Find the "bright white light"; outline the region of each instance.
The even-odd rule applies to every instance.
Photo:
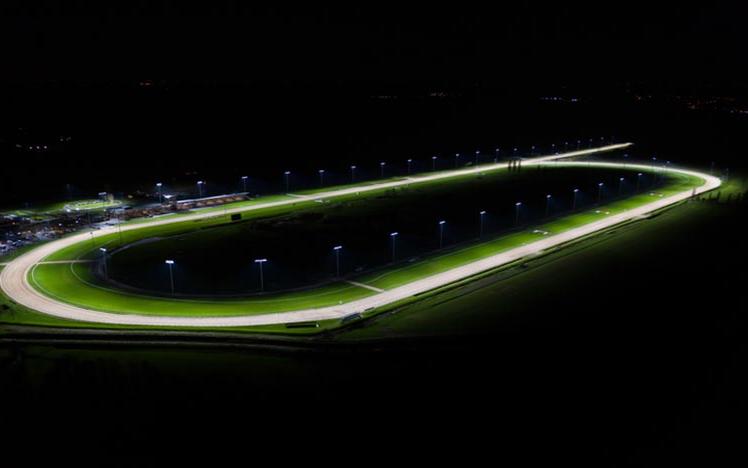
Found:
[[[257,263],[262,263],[267,262],[267,259],[265,258],[261,258],[263,259],[255,259],[254,262]]]
[[[340,245],[333,247],[333,250],[337,250],[335,251],[342,249],[342,246]]]
[[[392,237],[394,237],[400,234],[397,232],[392,232],[394,233],[390,233],[391,238]]]
[[[447,222],[444,220],[440,220],[438,224],[441,225],[443,225]]]
[[[176,262],[173,260],[165,260],[165,263],[169,265],[172,265]]]

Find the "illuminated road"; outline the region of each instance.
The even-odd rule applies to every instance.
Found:
[[[49,315],[72,320],[127,325],[198,327],[228,327],[266,325],[334,319],[396,302],[506,264],[655,211],[718,187],[722,184],[718,178],[703,173],[663,166],[659,171],[686,174],[704,179],[704,185],[621,213],[607,216],[598,221],[532,242],[513,249],[358,300],[334,306],[286,312],[225,317],[186,317],[121,314],[83,308],[57,301],[34,289],[28,281],[28,273],[35,265],[54,252],[76,243],[90,239],[90,232],[84,232],[42,245],[8,263],[0,273],[0,288],[14,301],[26,307]],[[506,166],[505,162],[452,171],[411,177],[405,180],[390,181],[314,194],[312,198],[327,198],[443,179],[482,172]],[[560,159],[591,154],[623,148],[630,144],[621,144],[592,149],[522,160],[523,167],[549,163],[570,166],[651,170],[653,166],[608,162],[552,162]],[[222,212],[200,212],[189,215],[122,226],[123,231],[222,215]],[[225,213],[244,212],[268,207],[297,203],[299,199],[291,199],[225,210]],[[97,231],[99,236],[116,232],[116,226]]]

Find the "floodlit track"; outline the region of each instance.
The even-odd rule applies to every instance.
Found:
[[[8,263],[0,273],[0,287],[10,299],[30,309],[49,315],[72,320],[122,325],[171,327],[230,327],[267,325],[336,319],[391,304],[501,266],[650,213],[719,187],[721,182],[718,178],[695,171],[668,167],[657,169],[664,172],[685,174],[703,179],[704,185],[619,213],[604,217],[600,220],[511,249],[507,251],[357,300],[333,306],[274,313],[217,317],[189,317],[124,314],[88,309],[58,301],[36,290],[29,282],[29,273],[34,266],[61,249],[90,239],[90,232],[84,232],[42,245]],[[311,195],[312,199],[329,198],[479,173],[505,167],[506,162],[463,169],[340,189]],[[556,162],[561,159],[594,154],[624,148],[630,144],[617,144],[603,147],[523,160],[523,167],[552,164],[562,166],[575,166],[651,170],[653,166],[610,162]],[[289,199],[224,210],[219,213],[211,211],[123,226],[122,231],[133,230],[173,223],[212,217],[222,214],[228,214],[297,203],[298,199]],[[98,236],[116,232],[116,226],[97,230]]]

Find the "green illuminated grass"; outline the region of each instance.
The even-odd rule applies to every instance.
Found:
[[[326,285],[316,289],[237,299],[200,299],[146,296],[99,286],[86,264],[40,264],[31,271],[30,282],[40,291],[61,301],[84,307],[116,313],[130,313],[178,316],[224,316],[260,314],[329,306],[362,298],[375,293],[370,290],[339,282]],[[496,238],[425,257],[414,263],[393,266],[380,272],[364,274],[354,280],[384,289],[392,288],[493,255],[541,238],[542,234],[532,233],[535,228],[555,234],[593,222],[607,216],[651,202],[654,196],[642,194],[592,209],[576,213]],[[122,242],[129,243],[146,237],[163,236],[227,222],[226,218],[219,213],[214,219],[181,222],[122,233]],[[93,242],[82,242],[49,256],[49,260],[89,258],[99,245],[121,242],[118,233],[96,238]],[[701,179],[680,174],[670,174],[666,187],[657,190],[657,196],[665,197],[688,190],[703,183]],[[272,207],[251,212],[252,217],[274,216],[317,204],[313,201],[300,200],[295,206]]]

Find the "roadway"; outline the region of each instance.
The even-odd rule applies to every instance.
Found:
[[[30,309],[63,319],[110,324],[167,327],[231,327],[267,325],[336,319],[396,302],[449,284],[586,236],[686,200],[693,195],[710,191],[720,186],[720,179],[704,173],[671,167],[664,167],[657,170],[694,176],[704,179],[705,183],[694,190],[685,191],[624,212],[608,216],[598,221],[532,242],[504,252],[354,301],[334,306],[285,312],[224,317],[181,317],[110,313],[103,310],[92,310],[58,301],[34,289],[28,280],[30,270],[51,254],[79,242],[90,241],[91,233],[87,231],[42,245],[10,261],[0,273],[0,287],[10,299]],[[457,177],[507,167],[505,162],[424,175],[360,186],[343,188],[310,195],[314,200]],[[224,210],[200,212],[188,215],[121,226],[123,231],[155,226],[265,208],[296,203],[298,199],[290,199]],[[605,152],[628,147],[630,142],[602,147],[522,160],[523,167],[546,164],[562,159]],[[651,170],[654,166],[612,162],[558,162],[559,165],[610,168],[624,168],[636,170]],[[99,236],[116,232],[118,227],[108,227],[97,231]]]

